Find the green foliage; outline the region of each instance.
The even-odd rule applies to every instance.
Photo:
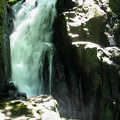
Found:
[[[7,0],[7,6],[10,7],[15,4],[19,1],[21,0]]]

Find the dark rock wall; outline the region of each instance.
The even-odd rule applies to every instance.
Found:
[[[0,1],[0,89],[1,87],[0,92],[0,97],[1,95],[0,99],[1,98],[4,96],[5,90],[6,89],[5,86],[5,73],[4,66],[3,53],[2,54],[3,50],[2,52],[3,48],[2,50],[3,46],[2,43],[3,39],[3,35],[2,37],[3,31],[3,1]]]
[[[110,62],[104,60],[107,59],[107,52],[109,51],[103,51],[103,54],[98,59],[98,54],[103,50],[97,46],[96,46],[92,48],[89,47],[93,45],[89,45],[89,43],[85,43],[84,45],[79,45],[78,49],[79,53],[80,66],[82,70],[81,81],[82,88],[83,100],[84,108],[83,106],[84,112],[84,118],[85,120],[89,119],[96,120],[100,119],[101,120],[109,120],[109,119],[113,120],[117,120],[119,119],[120,103],[120,99],[119,101],[120,94],[119,90],[120,86],[119,83],[120,79],[119,72],[120,67],[118,66],[120,63],[120,62],[118,62],[114,61],[115,64],[111,64]],[[114,56],[114,59],[118,57],[118,59],[120,59],[120,51],[113,53],[114,54],[119,53],[119,55],[118,56]]]
[[[76,55],[75,50],[71,44],[70,37],[69,37],[67,32],[66,29],[63,29],[66,27],[66,23],[63,15],[61,14],[60,13],[56,19],[54,27],[55,30],[54,35],[54,39],[53,41],[55,45],[57,51],[58,57],[54,59],[58,59],[53,62],[56,70],[55,72],[59,73],[54,77],[53,95],[60,105],[60,111],[62,116],[70,118],[71,117],[73,118],[80,117],[81,106],[80,105],[80,90],[78,89],[82,89],[80,87],[79,79],[80,81],[79,72],[80,74],[79,69],[77,63],[78,63]],[[71,56],[72,54],[72,58]],[[79,110],[79,114],[78,112]]]
[[[0,5],[0,77],[1,75],[0,79],[3,80],[3,75],[4,77],[3,72],[3,67],[4,65],[3,64],[3,60],[1,52],[2,54],[2,39],[3,25],[3,10],[2,12],[3,8],[3,4],[1,0]]]
[[[60,13],[61,13],[70,9],[74,7],[75,5],[75,3],[71,0],[57,0],[57,5],[56,3],[57,7],[57,12]]]
[[[11,74],[11,70],[10,55],[10,44],[9,40],[8,27],[8,22],[7,13],[7,9],[6,0],[1,0],[1,4],[0,2],[2,9],[1,7],[2,12],[1,19],[0,23],[1,21],[0,28],[1,26],[0,35],[0,89],[1,87],[0,92],[0,97],[1,95],[0,99],[2,99],[2,97],[6,97],[6,83],[10,78]]]
[[[78,116],[72,116],[72,117],[81,119],[86,120],[119,120],[120,118],[120,72],[119,74],[120,68],[120,38],[119,34],[120,30],[119,24],[120,20],[119,15],[120,11],[118,6],[120,1],[111,0],[110,2],[106,0],[106,1],[100,0],[102,1],[94,0],[89,3],[87,0],[83,1],[81,0],[81,4],[78,4],[78,2],[72,3],[72,6],[69,6],[70,0],[67,4],[63,1],[58,0],[58,4],[64,7],[57,6],[58,10],[58,15],[56,19],[55,26],[55,36],[54,42],[59,54],[64,68],[65,74],[65,79],[67,88],[70,92],[71,96],[74,96],[74,101],[70,104],[77,104],[79,106],[74,109],[78,112]],[[78,97],[75,97],[75,94],[78,95]],[[67,5],[70,7],[66,7]]]

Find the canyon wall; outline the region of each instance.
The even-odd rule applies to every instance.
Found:
[[[71,0],[67,1],[65,0],[60,1],[62,2],[58,1],[58,16],[56,21],[55,34],[55,40],[56,49],[58,50],[64,65],[69,66],[69,70],[78,78],[71,78],[73,82],[71,85],[69,77],[66,77],[66,80],[72,87],[74,89],[74,85],[73,83],[76,82],[79,92],[79,97],[81,109],[79,112],[80,115],[85,120],[116,120],[120,119],[120,61],[120,34],[119,36],[120,30],[120,11],[119,6],[120,2],[114,0],[108,1],[110,0],[81,0],[72,2]],[[70,92],[74,96],[76,94],[73,91]],[[74,97],[74,101],[78,97]],[[82,111],[82,115],[81,113],[80,111]]]

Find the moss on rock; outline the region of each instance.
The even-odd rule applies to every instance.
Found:
[[[112,104],[110,100],[108,99],[107,101],[107,99],[102,97],[101,100],[101,105],[100,116],[101,120],[113,120],[114,118],[114,112],[110,106]],[[104,90],[103,93],[104,95]]]
[[[120,11],[120,6],[119,8],[120,4],[120,0],[109,0],[109,5],[111,8],[113,12],[117,12]]]
[[[54,111],[53,107],[54,108],[57,109],[56,104],[57,104],[57,101],[52,98],[52,96],[41,95],[41,96],[32,97],[28,99],[26,100],[28,101],[16,100],[15,100],[3,102],[0,103],[0,116],[3,116],[3,119],[7,119],[6,118],[11,120],[13,119],[26,120],[31,118],[35,120],[37,119],[42,120],[46,118],[46,119],[51,120],[62,120],[59,115],[59,114],[58,110]]]
[[[22,101],[18,100],[14,101],[9,101],[1,103],[0,104],[0,109],[4,111],[1,113],[7,114],[9,112],[10,113],[10,117],[12,118],[22,116],[22,115],[29,116],[32,112],[32,110],[27,108],[27,104],[26,106]]]
[[[90,35],[93,42],[98,43],[99,38],[101,33],[101,32],[105,31],[103,29],[103,24],[104,24],[106,20],[106,16],[97,16],[99,17],[95,17],[91,19],[87,22],[86,23],[85,28],[88,28],[89,34]]]
[[[21,0],[7,0],[7,6],[10,7],[15,4],[19,1]]]

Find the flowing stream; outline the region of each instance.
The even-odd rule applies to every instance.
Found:
[[[15,19],[14,20],[14,28],[13,32],[10,37],[11,51],[12,72],[12,80],[16,85],[17,86],[19,91],[21,92],[25,92],[27,95],[27,97],[43,94],[45,89],[43,86],[44,82],[43,73],[43,66],[45,59],[45,55],[47,51],[47,56],[49,63],[48,62],[49,68],[48,66],[49,76],[49,81],[48,86],[49,92],[51,95],[52,77],[52,61],[54,53],[54,44],[53,46],[51,39],[52,41],[53,30],[52,28],[53,24],[56,14],[56,10],[55,3],[56,5],[56,0],[26,0],[23,4],[22,1],[19,2],[15,5],[13,7]]]

